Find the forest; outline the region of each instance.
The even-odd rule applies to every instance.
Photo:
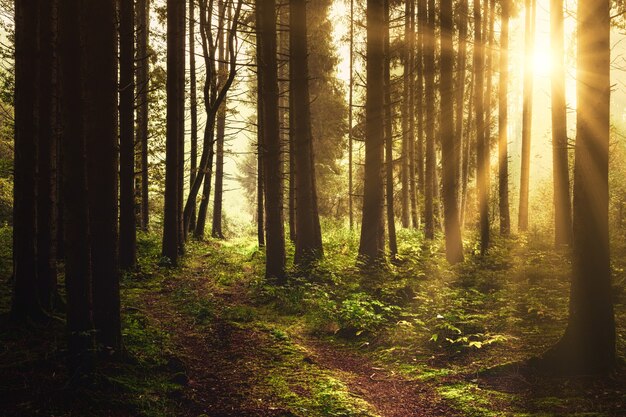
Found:
[[[626,416],[626,1],[613,0],[0,0],[0,416],[387,417],[471,417]]]

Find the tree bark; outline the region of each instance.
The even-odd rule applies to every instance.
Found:
[[[458,39],[457,70],[457,74],[455,88],[455,103],[454,134],[457,139],[458,153],[458,160],[454,161],[457,166],[458,183],[462,185],[462,170],[464,157],[463,150],[465,145],[463,123],[465,119],[464,115],[465,93],[467,57],[468,23],[468,4],[467,0],[461,0],[458,5],[457,13]],[[460,186],[458,190],[459,194],[458,203],[459,201],[459,215],[461,221],[462,215],[462,191]]]
[[[119,260],[121,269],[132,269],[136,263],[136,226],[134,184],[135,180],[134,115],[134,12],[134,0],[121,0],[119,9],[120,57],[120,80],[119,84],[120,98],[119,110],[120,126],[120,155],[119,192],[120,205],[119,228]]]
[[[616,366],[616,346],[615,323],[612,298],[609,247],[608,204],[609,199],[608,186],[610,119],[610,20],[609,3],[605,0],[578,2],[577,23],[577,135],[575,149],[573,219],[573,271],[570,294],[569,320],[564,336],[544,358],[559,372],[583,374],[608,372]]]
[[[179,185],[179,171],[183,168],[179,166],[180,137],[183,133],[180,129],[181,106],[184,105],[184,96],[178,81],[182,59],[181,55],[183,51],[179,47],[179,37],[184,36],[184,28],[180,24],[181,2],[185,0],[167,0],[167,72],[166,89],[167,99],[166,132],[166,166],[164,216],[162,254],[164,257],[168,258],[172,266],[176,266],[178,262],[179,250],[178,217]]]
[[[36,190],[37,140],[36,131],[37,111],[37,33],[38,1],[24,2],[18,0],[15,4],[15,137],[14,171],[13,240],[13,270],[14,288],[12,304],[12,314],[16,319],[23,320],[29,318],[41,320],[44,316],[39,299],[36,262]]]
[[[425,174],[424,178],[425,182],[425,235],[429,240],[434,238],[435,223],[434,206],[436,202],[434,197],[436,188],[435,182],[436,168],[435,131],[435,47],[435,4],[434,0],[428,0],[428,5],[427,20],[423,37],[424,57],[425,99],[426,113],[425,111],[426,125],[425,134],[426,138],[425,161]]]
[[[91,253],[89,234],[89,205],[87,193],[86,148],[83,121],[85,106],[83,102],[82,81],[81,24],[82,0],[66,0],[59,2],[59,40],[60,82],[62,86],[62,108],[61,113],[63,130],[60,149],[63,155],[63,166],[62,179],[65,240],[65,277],[67,309],[66,313],[68,338],[68,364],[71,372],[79,371],[88,372],[93,363],[93,339],[91,271],[90,264]],[[113,86],[111,91],[116,92]]]
[[[38,113],[37,154],[37,212],[36,240],[37,284],[41,306],[47,310],[52,310],[55,302],[58,298],[57,287],[56,254],[56,178],[55,165],[57,157],[57,147],[56,134],[57,130],[56,105],[54,97],[56,84],[57,71],[54,65],[54,56],[56,45],[56,25],[55,16],[56,1],[49,0],[39,2],[38,18],[39,22],[39,56],[37,81],[38,95],[37,109]]]
[[[452,0],[441,0],[440,7],[441,42],[440,72],[441,127],[440,128],[442,153],[444,224],[446,247],[446,259],[452,264],[464,261],[463,249],[459,218],[458,194],[459,184],[458,177],[459,145],[459,138],[455,136],[453,120],[454,116],[453,67],[454,60],[453,41],[453,17]]]
[[[137,21],[137,60],[136,85],[138,89],[137,96],[138,101],[137,108],[137,135],[136,139],[140,147],[140,165],[141,169],[140,192],[141,199],[140,206],[140,226],[143,231],[147,231],[149,226],[149,187],[148,138],[149,98],[149,63],[150,63],[148,51],[149,37],[149,19],[150,0],[137,0],[137,11],[136,15]]]
[[[551,26],[551,44],[553,55],[553,62],[551,86],[553,170],[554,202],[555,212],[555,242],[557,246],[571,243],[572,237],[572,219],[570,193],[568,153],[565,84],[566,76],[564,66],[563,0],[551,0],[550,6]]]
[[[121,330],[119,284],[118,239],[118,186],[117,179],[118,158],[117,137],[118,133],[117,112],[117,41],[115,0],[97,2],[85,1],[83,26],[84,34],[84,47],[85,89],[85,131],[87,158],[87,181],[89,208],[89,230],[91,241],[91,274],[93,282],[93,318],[98,346],[110,352],[120,353],[121,348]],[[129,195],[132,203],[132,182]],[[134,216],[132,208],[129,215]]]
[[[476,122],[476,129],[477,137],[476,144],[477,166],[477,183],[479,204],[480,228],[480,242],[481,254],[485,254],[489,247],[489,192],[488,188],[489,148],[485,134],[484,99],[484,46],[482,34],[482,21],[480,0],[473,0],[474,10],[475,33],[473,57],[474,77],[474,102]]]
[[[263,101],[262,121],[263,129],[263,156],[266,226],[266,278],[275,280],[279,283],[285,283],[285,250],[282,197],[282,185],[280,128],[278,114],[278,94],[276,24],[276,5],[274,0],[268,0],[256,3],[259,26],[256,31],[262,45],[259,65],[261,69],[261,93]]]
[[[225,133],[227,98],[225,95],[217,114],[216,150],[215,182],[212,229],[212,237],[221,239],[225,238],[222,231],[222,216],[223,194],[224,164],[224,153]],[[217,42],[218,45],[219,73],[220,82],[224,82],[224,75],[227,69],[225,61],[225,56],[224,33],[220,33]],[[227,7],[222,0],[219,1],[220,8]]]
[[[197,100],[197,84],[196,71],[195,48],[195,29],[196,25],[195,10],[195,6],[196,0],[189,0],[189,51],[190,79],[190,181],[190,185],[194,182],[197,174],[198,164],[198,154],[197,150],[198,142]],[[192,205],[188,232],[193,232],[196,226],[196,202],[195,199],[191,202]]]
[[[409,164],[410,160],[409,149],[410,145],[409,140],[409,124],[410,117],[409,112],[411,105],[409,97],[414,93],[411,88],[413,50],[413,46],[411,40],[411,4],[413,0],[407,0],[405,3],[404,32],[403,65],[403,83],[402,106],[402,130],[401,165],[401,223],[403,228],[408,228],[410,225],[410,195],[409,184],[410,178]],[[388,72],[389,61],[388,40],[389,37],[387,29],[385,43],[387,57],[385,67],[385,72]],[[390,86],[386,86],[386,90],[389,90]],[[385,25],[389,26],[388,21]]]
[[[311,127],[311,118],[309,88],[307,25],[307,19],[306,0],[290,0],[289,44],[290,70],[290,89],[294,93],[289,97],[294,101],[289,107],[293,109],[294,129],[293,136],[294,140],[295,162],[297,167],[296,182],[296,220],[295,263],[303,265],[320,258],[323,254],[321,232],[318,212],[313,143]]]
[[[393,120],[391,94],[391,85],[390,68],[391,64],[390,43],[390,11],[389,0],[384,0],[384,5],[385,9],[384,14],[384,31],[385,35],[384,46],[385,59],[384,66],[384,100],[385,112],[384,116],[385,136],[385,176],[386,174],[385,186],[387,225],[389,237],[389,243],[390,259],[395,260],[398,254],[395,224],[394,203],[393,151],[393,130],[392,126]],[[406,179],[406,197],[408,200],[408,182],[409,178],[408,165],[409,150],[408,135],[405,139],[403,131],[403,144],[402,169],[406,171],[402,179],[404,188]],[[403,188],[402,219],[404,224],[404,215],[406,214],[408,220],[408,212],[409,206],[407,200],[405,212],[405,191]],[[405,108],[411,105],[407,103],[403,105],[407,114],[409,110]],[[405,76],[405,82],[409,81]],[[407,225],[402,227],[409,227],[408,222]],[[403,98],[408,99],[408,95]]]
[[[522,149],[521,162],[520,185],[520,195],[518,219],[518,229],[522,232],[527,231],[529,222],[528,218],[530,166],[530,156],[532,121],[533,87],[533,78],[532,65],[534,45],[534,33],[536,0],[525,0],[525,50],[524,71],[522,129]]]
[[[500,70],[499,83],[499,102],[498,107],[499,113],[498,117],[499,135],[498,143],[499,153],[499,202],[500,234],[507,237],[510,233],[510,221],[508,171],[508,71],[509,36],[510,0],[503,0],[501,4],[501,30],[500,45],[499,66]]]
[[[383,119],[384,88],[382,82],[384,74],[384,0],[368,0],[366,13],[367,27],[366,70],[366,89],[365,146],[364,189],[359,256],[360,260],[367,265],[372,265],[384,259],[384,228],[383,205],[384,199],[383,172],[384,128]]]

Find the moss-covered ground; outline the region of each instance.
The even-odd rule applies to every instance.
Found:
[[[276,288],[263,278],[264,255],[251,237],[189,244],[180,268],[159,267],[159,240],[157,235],[140,235],[139,243],[140,260],[137,271],[125,274],[122,280],[123,335],[127,355],[120,361],[101,362],[92,381],[76,387],[65,370],[65,339],[62,314],[45,325],[16,325],[4,318],[0,327],[0,414],[14,416],[410,416],[626,416],[626,373],[622,367],[613,375],[598,377],[557,378],[530,371],[523,361],[540,354],[557,341],[566,325],[570,266],[567,252],[554,250],[547,237],[532,235],[497,241],[488,256],[482,257],[470,249],[463,264],[451,267],[445,262],[440,240],[427,244],[417,232],[400,231],[400,258],[380,271],[365,272],[355,265],[358,235],[340,227],[325,227],[325,258],[307,272],[290,267],[288,285]],[[626,356],[625,251],[618,241],[613,246],[614,299],[620,357]],[[10,308],[10,269],[5,261],[7,238],[2,238],[0,308],[3,313]],[[471,235],[465,245],[471,248]]]

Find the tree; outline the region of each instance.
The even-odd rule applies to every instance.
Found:
[[[184,36],[184,27],[181,23],[180,14],[184,12],[184,0],[167,0],[167,80],[166,85],[167,95],[166,162],[165,194],[162,255],[168,258],[172,265],[176,266],[178,262],[179,247],[182,243],[179,239],[178,229],[179,171],[183,168],[179,166],[180,138],[185,133],[180,131],[180,118],[183,117],[184,94],[179,88],[178,75],[184,71],[184,51],[179,46],[179,38]]]
[[[609,2],[602,0],[578,2],[577,22],[577,133],[575,149],[573,217],[573,272],[571,284],[568,325],[562,338],[544,357],[548,365],[560,372],[585,374],[607,372],[616,366],[616,346],[615,323],[612,299],[608,220],[608,176],[610,121],[610,15]]]
[[[484,91],[483,87],[484,81],[484,46],[482,34],[482,18],[481,13],[480,0],[474,0],[473,7],[475,31],[473,58],[474,76],[474,102],[476,122],[476,132],[477,136],[476,143],[477,165],[477,184],[479,200],[480,224],[480,238],[481,254],[485,254],[489,246],[489,198],[488,181],[489,159],[489,145],[486,138],[484,111]]]
[[[317,194],[315,176],[315,172],[309,91],[307,32],[307,13],[305,0],[290,0],[290,9],[289,41],[290,73],[290,89],[294,93],[289,97],[294,101],[290,106],[294,113],[289,116],[293,117],[295,162],[297,167],[296,180],[296,220],[295,263],[304,264],[323,255],[321,232],[317,203]]]
[[[64,219],[65,273],[66,297],[67,306],[66,315],[68,335],[68,363],[71,371],[87,371],[90,366],[93,349],[93,327],[91,307],[92,294],[91,283],[88,197],[87,192],[86,151],[83,118],[84,107],[82,97],[81,81],[82,74],[81,65],[83,60],[81,50],[81,0],[59,1],[59,43],[60,81],[63,86],[61,117],[62,128],[61,149],[63,156],[63,166],[62,179]]]
[[[206,122],[203,140],[203,148],[198,167],[197,175],[190,187],[189,194],[184,207],[183,220],[185,226],[181,229],[187,232],[191,219],[191,215],[196,203],[196,199],[201,186],[203,186],[202,198],[198,210],[196,227],[194,231],[194,237],[198,239],[203,238],[212,180],[212,173],[215,139],[215,130],[218,112],[223,101],[234,80],[237,70],[237,59],[236,39],[242,2],[230,0],[217,12],[217,28],[212,25],[214,1],[201,0],[199,5],[200,21],[200,31],[202,42],[202,48],[206,74],[203,89],[203,98],[206,115]],[[227,67],[229,72],[225,78],[219,77],[217,46],[219,34],[227,32],[228,42]],[[231,7],[235,9],[231,20],[226,22],[225,12]]]
[[[55,92],[57,77],[54,61],[56,30],[54,17],[55,1],[39,1],[38,6],[39,35],[38,43],[39,57],[37,69],[37,93],[38,97],[37,110],[38,114],[37,145],[37,188],[36,192],[37,198],[36,211],[37,215],[36,232],[36,251],[38,296],[42,307],[47,310],[51,310],[58,299],[57,286],[56,253],[57,242],[56,237],[56,178],[57,139],[56,135],[58,121],[56,115],[57,110],[54,96]]]
[[[361,232],[359,250],[359,257],[365,264],[374,264],[384,258],[383,175],[384,128],[383,118],[384,96],[384,87],[382,82],[384,75],[384,0],[368,0],[366,13],[367,29],[366,64],[366,82],[367,86],[365,112],[365,160],[364,189]]]
[[[264,183],[266,222],[266,278],[275,279],[279,283],[283,283],[285,279],[285,248],[282,201],[282,185],[280,129],[278,115],[278,85],[276,52],[277,48],[276,33],[276,5],[274,0],[267,0],[256,4],[259,25],[257,29],[257,35],[261,44],[261,51],[259,63],[261,79],[260,78],[262,100],[263,152]]]
[[[424,177],[425,187],[425,237],[429,239],[434,239],[435,221],[434,206],[436,203],[435,199],[436,187],[435,177],[436,173],[435,127],[435,26],[435,4],[434,0],[428,0],[428,9],[423,38],[424,60],[425,98],[425,123],[426,127],[425,132],[426,139],[425,154],[425,173]]]
[[[498,92],[499,101],[498,106],[498,124],[499,128],[498,147],[498,157],[499,169],[498,173],[499,187],[499,202],[500,234],[507,237],[510,233],[509,187],[508,182],[508,136],[507,132],[508,122],[508,60],[509,36],[510,0],[502,0],[501,5],[501,31],[500,44],[499,67],[500,72]]]
[[[134,267],[136,263],[136,233],[134,184],[135,180],[134,113],[134,27],[134,1],[122,0],[119,7],[120,59],[119,83],[120,99],[119,109],[120,135],[120,150],[119,197],[120,202],[119,231],[119,260],[121,269],[129,269]]]
[[[197,109],[197,90],[195,40],[195,28],[196,24],[195,15],[195,8],[196,0],[189,0],[189,46],[190,100],[190,174],[189,184],[193,183],[197,174],[198,154],[198,132]],[[191,202],[192,206],[190,216],[188,232],[194,230],[196,226],[196,200]]]
[[[454,134],[456,138],[459,149],[457,171],[460,187],[462,187],[463,177],[462,170],[464,159],[463,150],[465,145],[463,124],[464,122],[465,94],[467,55],[468,25],[468,0],[461,0],[457,6],[458,48],[455,90],[455,99]],[[460,199],[459,206],[460,210],[459,215],[461,225],[463,206],[462,202],[463,198],[462,190],[458,190]]]
[[[348,110],[349,114],[348,119],[348,187],[349,211],[349,226],[352,231],[354,222],[353,207],[353,107],[354,85],[353,75],[354,57],[354,0],[350,0],[350,30],[349,34],[350,38],[349,43],[349,72],[350,76],[349,83],[349,97]]]
[[[37,150],[36,135],[36,124],[37,86],[35,82],[37,78],[37,25],[38,1],[23,2],[17,1],[15,5],[15,139],[14,173],[13,246],[13,271],[14,287],[12,307],[12,315],[18,319],[31,318],[41,320],[44,316],[39,300],[37,281],[36,254],[36,178],[35,171]]]
[[[385,0],[384,5],[385,9],[384,14],[384,31],[385,35],[384,44],[385,53],[384,72],[384,97],[385,155],[385,187],[387,226],[389,237],[389,243],[390,259],[395,260],[398,253],[395,224],[394,201],[393,153],[393,122],[391,92],[391,82],[390,71],[391,64],[390,41],[390,10],[389,0]],[[403,134],[403,153],[406,152],[401,158],[406,177],[407,193],[406,197],[408,198],[408,179],[409,174],[408,169],[408,145]],[[405,208],[404,193],[404,188],[403,191],[402,214],[408,216],[408,200]],[[403,188],[404,184],[405,177],[403,178]]]
[[[451,122],[454,118],[453,71],[454,54],[453,47],[453,17],[452,0],[442,0],[440,6],[441,41],[440,84],[441,115],[440,128],[442,155],[443,183],[444,221],[446,248],[446,258],[451,263],[457,263],[463,261],[463,249],[459,218],[458,194],[459,184],[458,170],[460,157],[459,138],[455,137],[454,124]]]
[[[565,89],[564,51],[563,44],[563,0],[551,0],[550,6],[551,26],[551,47],[553,55],[553,64],[551,82],[551,99],[553,166],[553,175],[555,218],[555,245],[570,244],[572,237],[572,225],[569,174]]]
[[[524,69],[522,131],[522,146],[520,182],[520,195],[518,219],[518,229],[525,232],[528,228],[529,183],[530,177],[530,154],[532,121],[533,85],[532,60],[534,40],[536,0],[525,0],[525,52]]]
[[[136,18],[137,38],[136,58],[137,64],[136,78],[137,96],[138,104],[137,102],[136,140],[140,148],[140,165],[141,169],[140,192],[141,199],[140,224],[142,230],[147,232],[149,224],[149,216],[148,165],[148,111],[149,101],[148,97],[149,89],[149,56],[148,52],[149,34],[149,25],[150,19],[149,15],[150,5],[150,0],[137,0]]]
[[[91,242],[91,272],[93,291],[93,319],[96,332],[96,340],[101,347],[117,353],[121,350],[121,329],[119,283],[118,242],[118,191],[117,104],[117,54],[116,9],[114,0],[98,2],[86,1],[82,7],[83,13],[84,65],[84,131],[87,155],[87,182],[89,209],[89,231]],[[132,182],[129,190],[132,202]],[[130,215],[135,215],[131,205]],[[132,128],[130,141],[132,146]]]
[[[216,163],[214,199],[212,229],[212,237],[223,239],[224,237],[222,230],[222,214],[223,192],[224,166],[224,151],[226,119],[227,101],[226,95],[221,104],[217,114],[216,137]],[[225,61],[225,51],[224,38],[225,34],[223,32],[218,34],[217,47],[218,45],[218,60],[219,58],[218,69],[219,77],[223,79],[227,71],[227,67]],[[227,7],[222,0],[218,3],[221,8]]]
[[[410,189],[409,191],[410,174],[409,167],[411,160],[409,153],[410,141],[409,143],[410,123],[410,117],[409,112],[411,108],[410,98],[414,93],[411,88],[411,79],[415,76],[412,72],[413,56],[412,32],[411,22],[412,18],[411,13],[413,0],[407,0],[405,3],[404,32],[405,44],[403,50],[403,77],[402,130],[401,169],[401,220],[403,229],[410,227]],[[386,38],[386,47],[389,42]],[[387,72],[388,63],[385,68]]]

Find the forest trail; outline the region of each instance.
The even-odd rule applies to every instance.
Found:
[[[398,416],[454,416],[459,414],[442,403],[441,398],[428,384],[409,380],[371,361],[357,352],[299,331],[264,313],[258,318],[244,281],[235,279],[225,285],[216,284],[214,278],[206,275],[207,269],[204,260],[163,282],[161,289],[147,293],[145,299],[147,316],[155,325],[164,329],[170,336],[176,356],[169,359],[167,366],[175,375],[175,380],[184,387],[176,401],[186,416],[247,416],[344,415],[394,417]]]

